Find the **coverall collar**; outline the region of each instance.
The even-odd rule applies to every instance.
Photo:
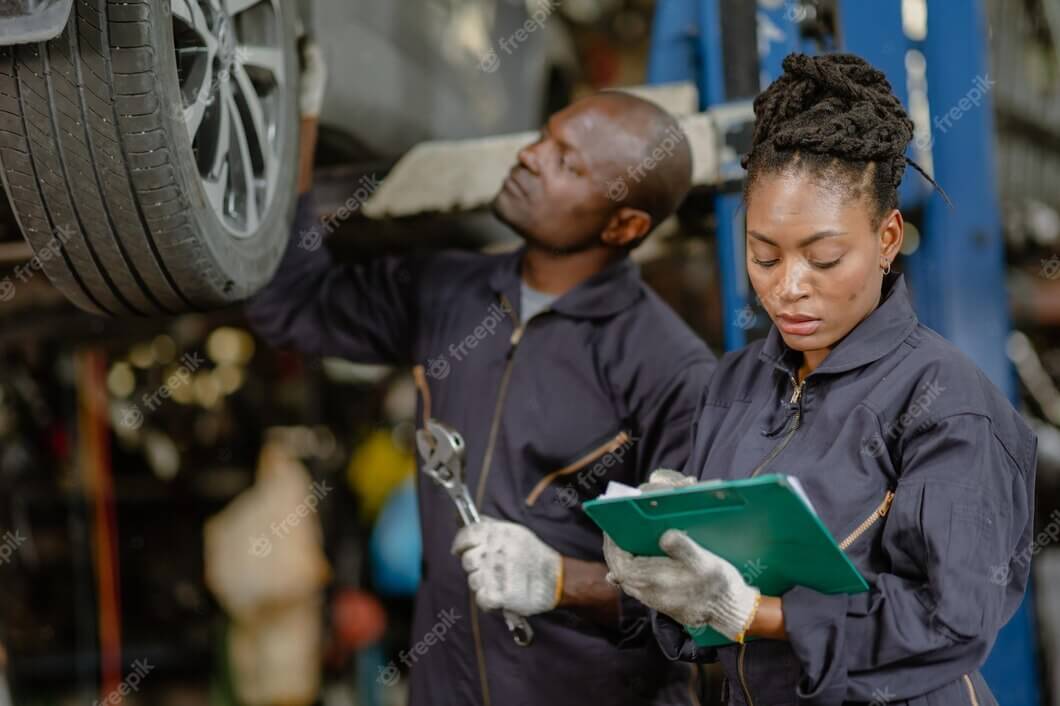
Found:
[[[878,306],[834,347],[813,374],[833,374],[846,372],[869,364],[883,357],[895,349],[906,339],[916,326],[918,322],[903,275],[896,271],[884,276],[881,301]],[[801,360],[801,355],[786,346],[775,324],[770,330],[759,356],[764,362],[768,362],[792,375]]]
[[[575,318],[604,318],[615,315],[635,303],[642,294],[640,273],[638,267],[629,257],[625,257],[592,276],[560,297],[551,305],[550,310]],[[490,276],[489,283],[492,289],[499,294],[505,296],[517,315],[520,304],[521,264],[525,251],[524,247],[506,257],[502,258]]]

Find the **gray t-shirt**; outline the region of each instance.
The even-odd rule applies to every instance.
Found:
[[[548,308],[559,296],[541,292],[532,288],[524,282],[521,283],[521,302],[520,313],[521,323],[524,324],[532,317]]]

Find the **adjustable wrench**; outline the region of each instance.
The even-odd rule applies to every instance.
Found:
[[[464,439],[455,429],[435,419],[427,419],[424,428],[416,432],[417,447],[424,462],[423,471],[446,491],[456,506],[463,523],[466,527],[480,522],[480,516],[463,478],[465,451]],[[507,610],[503,610],[504,618],[516,644],[526,647],[533,642],[534,633],[527,619]]]

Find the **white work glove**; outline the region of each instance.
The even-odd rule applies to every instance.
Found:
[[[637,557],[619,548],[608,535],[604,535],[604,555],[609,569],[608,580],[633,598],[687,626],[700,627],[708,625],[732,640],[740,643],[758,608],[761,592],[747,584],[735,566],[695,543],[687,534],[678,530],[668,530],[658,544],[668,557]]]
[[[638,490],[643,492],[663,490],[690,486],[698,482],[696,478],[685,475],[678,471],[669,469],[657,469],[651,473],[647,482],[638,486]]]
[[[460,529],[451,548],[453,553],[461,556],[462,566],[468,574],[468,583],[478,605],[485,610],[505,609],[522,616],[529,616],[551,610],[556,607],[561,592],[562,558],[560,554],[540,540],[532,531],[521,525],[483,517],[482,522]]]
[[[321,113],[324,100],[327,80],[327,67],[322,50],[312,38],[306,38],[301,45],[300,111],[302,118],[318,118]]]

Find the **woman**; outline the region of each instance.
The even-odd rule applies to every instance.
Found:
[[[753,288],[774,325],[765,339],[723,358],[702,398],[687,474],[701,478],[742,478],[770,471],[798,476],[822,519],[871,587],[861,595],[827,595],[799,586],[781,596],[761,596],[733,566],[673,530],[659,542],[667,557],[632,557],[607,539],[605,549],[613,582],[655,610],[656,638],[671,659],[721,662],[728,681],[728,703],[766,706],[855,702],[992,705],[995,700],[978,672],[1000,629],[1019,605],[1027,582],[1027,564],[1011,560],[1030,549],[1036,438],[1015,410],[976,366],[936,333],[917,322],[903,276],[890,270],[902,244],[904,225],[896,198],[913,126],[882,74],[854,55],[790,56],[784,62],[784,74],[756,99],[753,147],[745,162],[747,268]],[[697,648],[680,626],[711,626],[740,644],[711,649]],[[682,484],[656,472],[653,483]]]

